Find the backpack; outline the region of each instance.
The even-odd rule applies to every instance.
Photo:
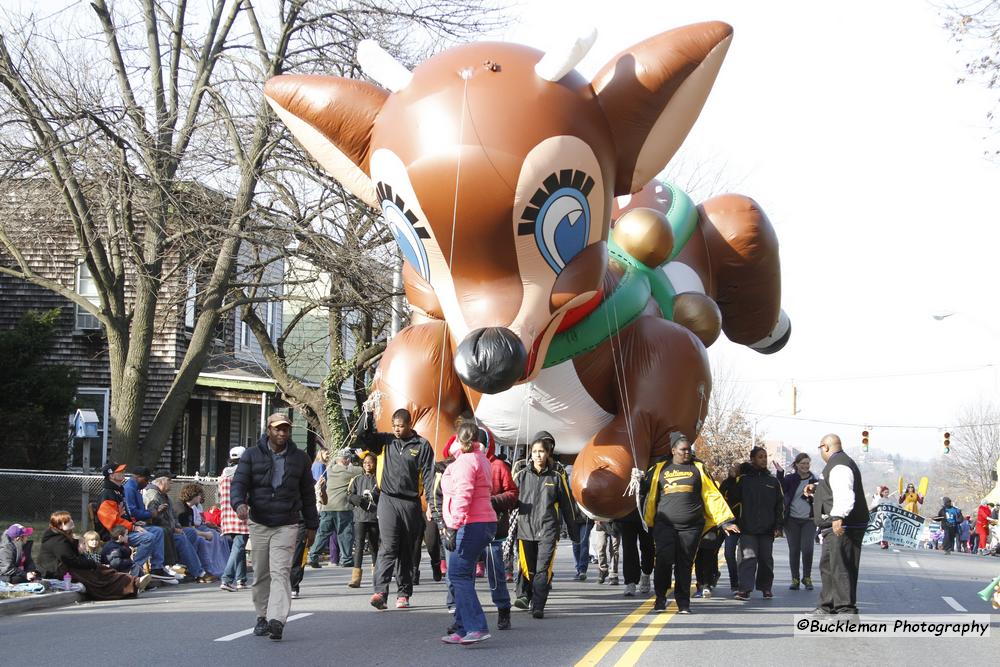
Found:
[[[949,525],[954,526],[960,524],[961,510],[953,506],[945,509],[945,517]]]
[[[88,518],[93,531],[97,532],[102,542],[107,542],[111,540],[111,536],[108,530],[101,522],[98,516],[99,503],[92,501],[88,503]]]

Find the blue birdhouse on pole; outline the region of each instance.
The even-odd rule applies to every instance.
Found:
[[[84,409],[78,409],[74,416],[73,422],[74,438],[98,438],[99,420],[97,413],[94,410]]]

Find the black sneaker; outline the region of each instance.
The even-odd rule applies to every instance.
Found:
[[[665,596],[656,596],[654,603],[653,610],[656,611],[665,611],[666,607],[666,600]]]
[[[282,638],[284,624],[277,620],[273,619],[268,622],[268,629],[271,640],[280,641]]]
[[[538,619],[542,619],[544,618],[544,614],[543,610],[539,609],[535,610],[533,610],[532,613],[533,618]]]
[[[317,560],[313,559],[308,560],[308,565],[312,568],[316,569],[320,569],[322,567],[321,563]]]
[[[607,579],[609,573],[601,571],[598,576],[598,584],[604,584]]]
[[[508,630],[511,626],[510,616],[511,612],[510,608],[505,609],[499,609],[498,613],[497,630]]]
[[[253,631],[254,636],[265,636],[269,635],[269,624],[266,617],[261,616],[257,617],[257,621]]]

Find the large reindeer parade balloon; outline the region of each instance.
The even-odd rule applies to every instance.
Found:
[[[370,205],[381,209],[404,257],[403,276],[412,322],[391,341],[378,368],[374,387],[380,397],[379,428],[387,430],[394,409],[409,408],[417,431],[431,440],[440,456],[456,416],[468,409],[505,444],[524,443],[539,429],[554,434],[558,454],[575,458],[571,485],[577,500],[593,517],[620,517],[636,507],[627,493],[634,470],[645,470],[651,458],[668,452],[673,437],[696,438],[708,408],[711,378],[706,349],[723,331],[732,341],[769,354],[788,340],[790,324],[781,310],[778,244],[768,219],[753,200],[730,194],[696,205],[676,187],[653,180],[681,144],[703,106],[730,44],[732,28],[712,21],[673,30],[648,39],[616,55],[591,82],[573,69],[593,41],[594,34],[578,39],[561,52],[544,52],[511,43],[475,43],[450,48],[409,71],[372,43],[362,42],[358,61],[380,85],[339,77],[286,75],[270,79],[264,90],[269,103],[302,145],[336,180]]]

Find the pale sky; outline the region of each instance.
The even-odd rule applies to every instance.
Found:
[[[1000,166],[983,159],[986,112],[993,106],[991,97],[978,80],[957,86],[964,62],[935,8],[919,0],[844,1],[833,3],[720,0],[522,0],[514,9],[519,21],[493,37],[543,48],[584,24],[598,27],[598,42],[577,69],[590,76],[617,51],[659,32],[701,20],[723,20],[735,26],[734,41],[704,110],[682,149],[680,160],[718,168],[721,182],[758,200],[780,236],[784,307],[794,324],[790,344],[777,355],[764,356],[722,340],[709,349],[714,365],[723,366],[746,388],[750,410],[761,416],[759,428],[771,438],[811,451],[824,433],[838,432],[848,446],[857,446],[862,428],[835,423],[870,425],[872,447],[920,458],[940,456],[942,428],[954,424],[963,405],[996,398],[1000,388],[1000,313],[995,307],[998,268],[992,258],[1000,242],[997,177]],[[790,420],[792,380],[798,388],[798,416]],[[5,7],[37,5],[29,0],[0,0]],[[956,312],[944,321],[933,321],[932,312]]]
[[[1000,191],[996,182],[999,166],[982,158],[991,98],[978,80],[957,86],[964,62],[935,8],[918,0],[848,1],[834,3],[702,0],[692,1],[574,1],[521,2],[518,22],[499,37],[542,48],[577,23],[597,26],[598,41],[578,69],[589,77],[616,52],[661,31],[704,20],[723,20],[734,26],[734,40],[705,109],[682,149],[686,160],[714,162],[723,172],[721,181],[756,199],[769,215],[781,242],[783,305],[794,323],[791,341],[781,353],[766,357],[722,340],[710,349],[714,365],[725,364],[746,389],[751,410],[763,416],[758,427],[770,437],[811,451],[825,432],[838,432],[849,446],[858,446],[862,428],[833,422],[871,425],[871,446],[920,459],[941,454],[941,428],[953,424],[964,404],[996,398],[1000,385],[998,345],[1000,338],[995,254],[1000,238],[996,222]],[[791,381],[798,387],[798,420],[780,418],[791,414]],[[932,312],[957,312],[943,322],[931,319]],[[926,426],[930,429],[893,428],[889,425]]]

